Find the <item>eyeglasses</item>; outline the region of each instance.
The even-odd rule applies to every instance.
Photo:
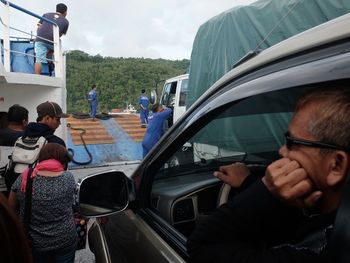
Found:
[[[287,132],[284,134],[285,138],[285,144],[288,150],[289,149],[290,150],[291,149],[293,145],[302,145],[302,146],[318,148],[327,149],[339,150],[344,151],[350,153],[350,148],[342,146],[331,144],[315,141],[313,141],[302,139],[292,137],[289,132]]]

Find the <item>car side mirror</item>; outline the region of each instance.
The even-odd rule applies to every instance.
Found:
[[[157,95],[156,90],[152,90],[150,94],[150,102],[151,104],[155,104],[157,101]]]
[[[78,183],[77,192],[77,201],[81,215],[87,217],[96,217],[103,216],[122,211],[127,208],[129,201],[128,179],[124,173],[116,171],[110,171],[96,174],[84,178]]]

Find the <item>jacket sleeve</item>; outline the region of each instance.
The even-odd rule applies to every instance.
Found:
[[[166,108],[165,110],[158,113],[158,115],[161,119],[165,120],[171,115],[172,111],[172,109],[170,108]]]
[[[294,208],[286,206],[274,198],[266,188],[260,179],[258,179],[246,189],[237,195],[228,203],[217,209],[214,213],[198,224],[196,228],[188,239],[188,251],[192,262],[214,262],[251,263],[266,262],[270,263],[279,262],[287,263],[296,262],[312,262],[318,255],[308,250],[297,249],[292,246],[284,245],[279,244],[287,244],[291,239],[296,228],[297,223],[301,216],[300,211]]]

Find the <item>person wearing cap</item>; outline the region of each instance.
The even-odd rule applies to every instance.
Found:
[[[28,124],[24,132],[23,137],[38,137],[42,136],[46,138],[49,143],[57,143],[65,147],[67,146],[64,141],[60,138],[54,134],[55,131],[61,123],[59,119],[68,117],[68,115],[64,113],[59,105],[54,102],[49,101],[42,103],[37,106],[37,113],[38,115],[36,123],[32,122]]]

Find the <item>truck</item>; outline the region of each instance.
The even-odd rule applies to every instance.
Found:
[[[338,0],[334,1],[321,1],[317,0],[305,1],[301,0],[295,1],[288,1],[260,0],[246,6],[238,6],[228,10],[210,19],[199,27],[193,45],[190,62],[189,74],[182,75],[171,78],[165,81],[159,101],[162,105],[173,108],[174,113],[167,121],[165,128],[169,128],[182,117],[186,110],[218,80],[229,71],[255,56],[267,48],[276,44],[299,33],[350,11],[350,3]],[[186,159],[200,159],[209,153],[214,153],[219,151],[217,146],[208,143],[204,140],[190,141],[183,145],[182,149],[168,161],[170,166],[175,165]],[[236,154],[227,149],[227,155]],[[216,136],[208,132],[207,137]],[[222,129],[229,128],[223,125]]]
[[[223,12],[208,20],[199,27],[194,40],[190,61],[189,74],[174,77],[165,81],[160,98],[160,103],[174,108],[173,118],[168,122],[171,124],[177,121],[188,108],[211,86],[227,72],[244,61],[256,55],[265,49],[301,32],[344,14],[350,12],[350,2],[338,0],[331,1],[309,0],[297,0],[293,1],[287,0],[260,0],[246,6],[238,6]],[[185,97],[181,84],[187,76],[186,85],[187,91]],[[185,102],[177,99],[186,97]],[[174,103],[168,98],[176,98]]]
[[[183,74],[166,80],[163,87],[159,101],[160,104],[164,106],[173,108],[173,112],[171,118],[169,118],[167,127],[170,127],[185,113],[186,109],[186,100],[188,92],[188,80],[189,74]],[[154,98],[152,102],[154,103]]]

